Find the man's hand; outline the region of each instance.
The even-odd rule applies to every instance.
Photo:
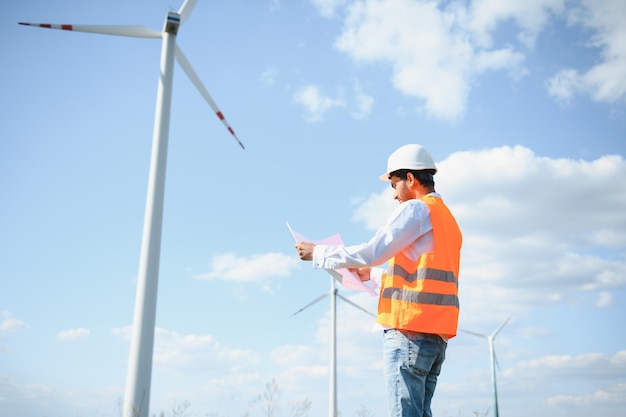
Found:
[[[305,242],[299,242],[297,243],[296,243],[295,247],[301,260],[307,261],[311,261],[313,256],[313,252],[315,245],[316,244]]]
[[[348,268],[349,270],[350,271],[356,274],[362,282],[365,282],[370,280],[370,274],[371,268],[369,267],[362,267],[360,268]]]

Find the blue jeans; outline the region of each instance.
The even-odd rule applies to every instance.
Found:
[[[437,335],[387,329],[384,333],[383,360],[387,390],[389,417],[432,417],[431,402],[437,381],[445,355],[447,344],[442,338]]]

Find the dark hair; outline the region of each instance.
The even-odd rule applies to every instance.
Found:
[[[407,179],[407,174],[410,172],[423,186],[428,187],[434,187],[434,175],[436,171],[432,169],[422,170],[400,169],[390,173],[389,176],[390,179],[394,176],[398,177],[403,180]]]

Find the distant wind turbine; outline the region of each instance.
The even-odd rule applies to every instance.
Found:
[[[168,12],[166,18],[163,31],[159,32],[144,26],[54,24],[18,23],[24,25],[44,28],[143,38],[162,38],[160,69],[153,136],[151,162],[136,296],[133,326],[125,393],[123,417],[147,417],[149,411],[152,364],[160,253],[166,166],[174,65],[174,57],[178,60],[181,67],[240,146],[245,149],[202,83],[187,59],[176,43],[176,36],[180,25],[185,22],[192,12],[197,0],[185,0],[178,12]]]
[[[499,417],[498,398],[497,392],[496,373],[496,364],[499,368],[495,352],[494,341],[496,336],[509,321],[511,318],[510,316],[502,325],[490,335],[485,335],[478,333],[461,329],[460,330],[464,332],[487,340],[489,345],[491,375],[492,383],[494,399],[494,412],[495,417]]]
[[[337,375],[336,364],[337,360],[336,337],[336,326],[337,322],[336,317],[336,298],[338,297],[360,310],[376,318],[376,315],[365,309],[339,294],[335,286],[335,279],[332,275],[330,281],[331,282],[330,291],[321,295],[311,302],[294,313],[291,317],[296,315],[328,296],[331,296],[331,315],[330,313],[331,323],[330,366],[329,397],[329,417],[338,417],[337,404]]]

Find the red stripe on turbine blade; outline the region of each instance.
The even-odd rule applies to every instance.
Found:
[[[71,30],[69,31],[73,30],[73,29],[72,25],[62,24],[61,27],[62,30]]]
[[[235,134],[233,130],[230,126],[227,127],[229,131],[232,135],[236,135]]]
[[[220,112],[222,111],[219,111],[216,113],[218,117],[220,120],[224,120],[224,117],[222,113]]]
[[[40,27],[45,28],[52,28],[51,24],[43,24],[39,25]]]

